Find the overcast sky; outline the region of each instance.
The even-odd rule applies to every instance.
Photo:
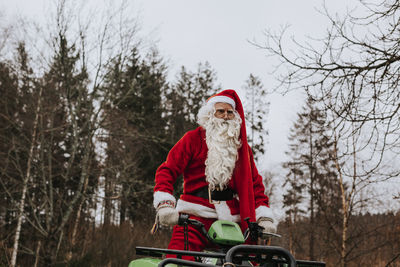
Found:
[[[267,29],[277,31],[283,26],[289,24],[291,33],[297,38],[301,39],[305,36],[316,37],[321,37],[328,24],[326,18],[317,11],[323,4],[323,0],[305,0],[301,1],[291,0],[253,0],[247,1],[226,0],[133,0],[133,13],[139,16],[142,34],[151,42],[155,42],[163,57],[167,59],[170,66],[170,75],[172,80],[182,65],[186,66],[189,70],[195,70],[197,63],[208,61],[217,72],[218,82],[224,88],[230,88],[238,90],[239,95],[243,96],[241,89],[250,73],[260,77],[266,89],[271,90],[276,83],[271,73],[274,63],[271,58],[266,57],[266,52],[250,44],[248,40],[261,42],[265,39],[263,31]],[[300,91],[283,96],[276,94],[270,94],[269,99],[271,104],[267,127],[270,134],[266,151],[266,156],[259,163],[259,169],[273,169],[280,165],[284,158],[289,130],[296,118],[296,114],[304,103]],[[10,19],[15,14],[32,18],[36,20],[46,16],[45,10],[51,5],[52,0],[0,0],[0,8]],[[349,7],[355,4],[356,0],[336,0],[327,2],[328,8],[334,12],[343,12]],[[101,1],[93,1],[98,5]],[[81,1],[73,1],[79,4]]]
[[[277,31],[283,26],[289,24],[291,34],[301,41],[306,36],[317,38],[322,37],[328,25],[327,19],[317,11],[323,4],[323,0],[245,0],[128,0],[133,7],[132,16],[138,16],[141,26],[141,34],[146,37],[148,44],[155,43],[161,54],[167,60],[170,67],[170,78],[173,79],[182,65],[193,71],[198,63],[208,61],[217,72],[218,82],[223,88],[230,88],[238,90],[239,95],[243,96],[241,89],[250,73],[260,77],[266,89],[270,90],[277,84],[272,73],[274,63],[271,58],[266,57],[266,53],[250,44],[248,40],[255,40],[261,43],[265,40],[263,31],[267,29]],[[296,118],[296,114],[303,104],[303,98],[300,91],[283,96],[275,94],[268,95],[271,104],[267,127],[270,134],[265,157],[257,164],[260,171],[268,170],[285,175],[281,167],[281,162],[285,160],[284,153],[287,149],[287,139],[289,130]],[[0,14],[10,19],[16,14],[20,16],[39,20],[49,15],[42,11],[48,9],[53,0],[0,0]],[[326,0],[326,4],[331,13],[343,14],[347,9],[353,9],[357,4],[358,0]],[[388,197],[382,205],[386,208],[391,208],[395,204],[387,193]],[[381,189],[386,192],[399,186],[387,183],[386,187],[381,185]],[[281,194],[276,193],[270,201],[278,204],[281,200]],[[98,5],[105,1],[97,0],[87,0]],[[78,4],[84,0],[74,0]]]
[[[141,13],[143,25],[146,30],[155,29],[153,33],[155,37],[159,38],[159,47],[163,55],[170,58],[172,64],[176,67],[183,65],[193,69],[198,62],[207,61],[214,67],[217,72],[219,81],[223,88],[232,88],[240,91],[250,73],[261,78],[265,87],[270,90],[277,84],[271,72],[275,63],[270,58],[266,57],[266,52],[258,49],[248,42],[255,40],[262,43],[265,37],[263,32],[267,29],[277,30],[289,23],[291,32],[300,38],[306,35],[320,37],[328,25],[326,20],[316,9],[321,8],[323,1],[319,0],[281,0],[277,1],[267,0],[248,1],[210,0],[197,1],[179,0],[167,1],[143,0],[137,2],[142,11]],[[265,158],[259,163],[261,169],[275,169],[283,159],[287,141],[288,131],[296,117],[296,113],[301,107],[303,100],[300,93],[293,93],[285,96],[274,94],[270,96],[271,109],[268,118],[268,129],[270,134]],[[344,11],[349,0],[334,1],[333,9],[339,12]]]

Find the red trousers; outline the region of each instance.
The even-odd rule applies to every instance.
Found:
[[[199,229],[191,225],[188,225],[188,250],[193,251],[202,251],[206,248],[211,248],[216,246],[209,242],[205,236],[201,233]],[[168,249],[180,250],[184,250],[184,226],[174,225],[173,231],[171,239],[169,244]],[[190,215],[190,219],[194,219],[199,221],[203,223],[205,227],[206,231],[208,231],[211,225],[216,219],[211,219],[194,216]],[[182,259],[194,261],[196,259],[192,256],[182,256]],[[167,255],[167,258],[175,258],[177,255]]]

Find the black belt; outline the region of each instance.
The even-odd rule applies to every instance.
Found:
[[[234,196],[236,193],[233,189],[229,188],[223,190],[219,190],[209,191],[208,187],[204,187],[190,194],[195,196],[207,199],[209,199],[211,194],[211,197],[210,202],[211,200],[216,201],[224,201],[231,200],[235,197]]]

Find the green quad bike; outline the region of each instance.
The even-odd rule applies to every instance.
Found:
[[[284,248],[274,246],[254,245],[245,245],[245,237],[256,241],[261,236],[263,228],[256,223],[246,220],[248,224],[248,230],[243,234],[238,224],[230,221],[218,220],[213,223],[207,232],[203,224],[197,220],[189,219],[189,216],[181,213],[178,224],[184,226],[185,232],[185,241],[187,238],[187,225],[191,224],[199,229],[207,238],[211,242],[221,248],[217,251],[209,251],[199,252],[184,250],[177,250],[142,247],[136,247],[136,255],[149,256],[131,261],[128,267],[144,267],[165,266],[169,267],[186,266],[190,266],[213,267],[217,266],[230,267],[255,266],[251,263],[256,263],[263,267],[326,267],[324,262],[297,260]],[[190,261],[181,259],[182,255],[194,256],[197,261]],[[161,259],[166,254],[178,256],[176,258],[171,258]],[[184,245],[187,246],[187,240]]]

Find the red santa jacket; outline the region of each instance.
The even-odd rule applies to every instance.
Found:
[[[218,204],[210,204],[208,200],[191,194],[203,187],[209,187],[205,175],[205,163],[207,156],[208,149],[205,139],[205,131],[202,127],[198,127],[197,129],[187,132],[170,151],[165,162],[160,165],[156,172],[155,178],[154,197],[154,207],[156,208],[161,201],[168,200],[177,203],[173,196],[173,186],[179,175],[183,174],[183,193],[178,201],[176,207],[179,212],[186,213],[206,218],[214,218],[238,222],[241,221],[239,205],[240,196],[236,195],[234,199],[227,201],[222,201]],[[248,148],[251,167],[252,181],[254,196],[254,204],[256,219],[263,217],[274,218],[269,207],[269,201],[264,192],[264,186],[262,182],[262,178],[259,174],[255,165],[251,149]],[[228,186],[237,192],[239,191],[232,178]]]

